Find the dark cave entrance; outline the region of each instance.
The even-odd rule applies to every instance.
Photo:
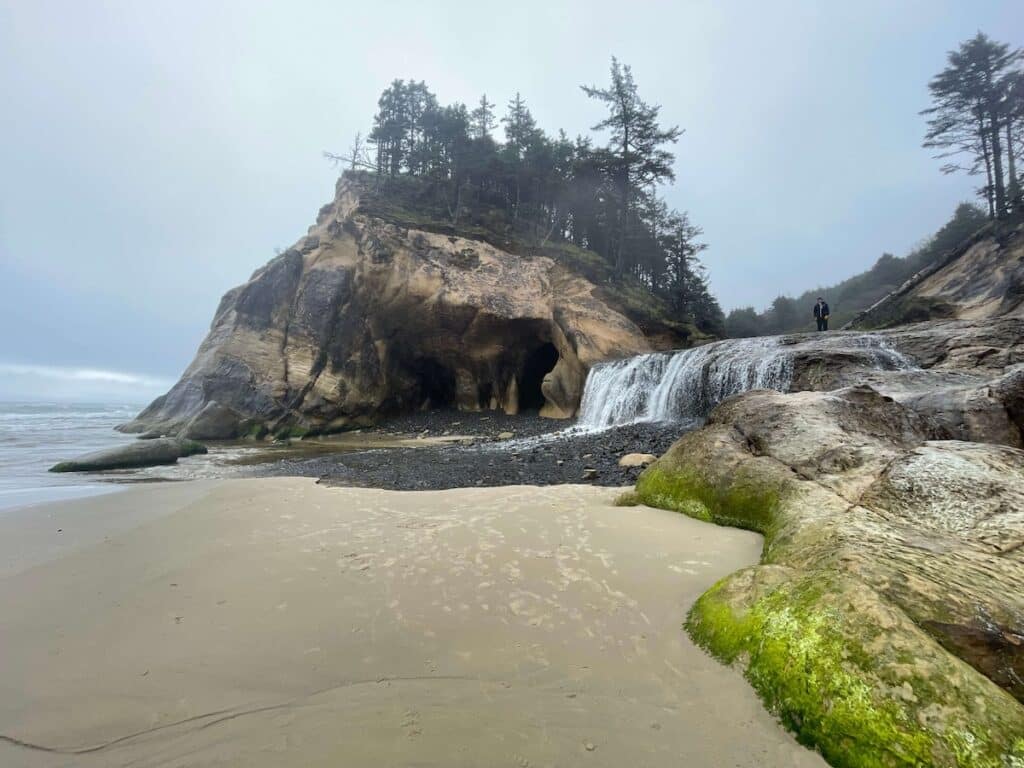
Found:
[[[453,372],[434,359],[428,358],[422,358],[417,361],[416,374],[419,384],[420,406],[424,408],[439,409],[454,407],[456,403],[456,380]]]
[[[519,410],[539,410],[546,402],[541,388],[544,378],[555,366],[559,358],[557,350],[553,344],[549,342],[539,347],[530,353],[525,360],[519,380]]]

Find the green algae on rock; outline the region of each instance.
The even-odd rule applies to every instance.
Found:
[[[731,575],[703,595],[692,608],[685,625],[695,641],[722,661],[740,666],[768,707],[806,744],[818,748],[830,763],[848,768],[927,765],[996,768],[1024,767],[1024,708],[1019,684],[1024,648],[1024,495],[1024,452],[1006,447],[930,439],[937,436],[935,423],[864,386],[828,393],[751,392],[722,403],[702,430],[686,435],[640,476],[635,493],[640,502],[681,512],[703,520],[761,531],[766,536],[762,564]],[[997,653],[975,647],[973,655],[958,638],[976,636],[981,631],[1006,639]]]

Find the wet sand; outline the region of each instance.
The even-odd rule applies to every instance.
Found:
[[[581,486],[515,487],[419,492],[324,488],[302,478],[162,484],[0,516],[0,655],[0,765],[6,766],[665,766],[822,766],[821,758],[797,745],[764,710],[740,674],[720,665],[691,644],[679,625],[693,600],[720,577],[758,559],[762,540],[749,532],[719,528],[664,511],[611,506],[616,490]]]

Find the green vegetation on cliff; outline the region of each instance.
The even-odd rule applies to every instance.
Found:
[[[659,186],[674,180],[674,154],[667,149],[683,133],[677,126],[662,127],[658,107],[642,100],[630,69],[613,59],[607,88],[583,86],[584,94],[607,107],[607,116],[592,129],[608,135],[604,147],[581,135],[572,140],[563,130],[552,136],[538,127],[523,97],[517,93],[500,119],[485,95],[472,111],[463,104],[442,105],[424,82],[396,80],[382,93],[368,142],[375,149],[372,159],[359,136],[347,155],[327,155],[351,170],[365,169],[373,173],[379,195],[375,212],[419,226],[429,226],[491,241],[500,248],[559,256],[594,266],[601,286],[626,297],[639,290],[641,305],[653,297],[677,323],[717,336],[723,333],[723,316],[698,257],[706,246],[698,240],[702,232],[684,212],[673,211],[657,193]],[[496,141],[492,134],[501,122],[505,142]],[[410,191],[414,192],[415,206],[410,206]]]
[[[369,172],[346,171],[347,175],[358,180],[365,191],[361,194],[359,208],[362,213],[403,227],[482,241],[516,256],[525,257],[542,256],[550,258],[595,284],[602,298],[620,309],[648,335],[666,332],[691,344],[712,339],[719,329],[714,323],[698,322],[700,318],[692,313],[680,312],[670,299],[658,291],[654,291],[633,273],[616,275],[613,264],[596,252],[563,238],[550,237],[529,220],[513,218],[502,206],[481,202],[464,208],[458,220],[453,222],[446,207],[439,201],[431,184],[417,177],[404,175],[385,180]]]

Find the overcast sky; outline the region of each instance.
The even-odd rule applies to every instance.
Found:
[[[425,79],[442,102],[475,101],[483,91],[501,106],[519,89],[542,127],[585,133],[600,117],[600,107],[579,92],[580,83],[604,83],[611,54],[632,66],[643,97],[663,105],[662,118],[687,129],[676,148],[677,182],[666,196],[704,228],[712,287],[726,309],[747,304],[762,308],[776,295],[836,281],[866,268],[884,251],[902,254],[946,220],[958,201],[971,198],[975,180],[942,176],[921,144],[928,78],[944,66],[945,52],[979,30],[1015,46],[1024,43],[1024,1],[992,0],[877,2],[620,2],[500,2],[257,2],[120,2],[0,0],[0,329],[0,397],[86,380],[151,394],[182,372],[203,337],[221,294],[302,234],[332,193],[336,171],[320,157],[324,149],[340,151],[371,122],[379,92],[394,78]]]

